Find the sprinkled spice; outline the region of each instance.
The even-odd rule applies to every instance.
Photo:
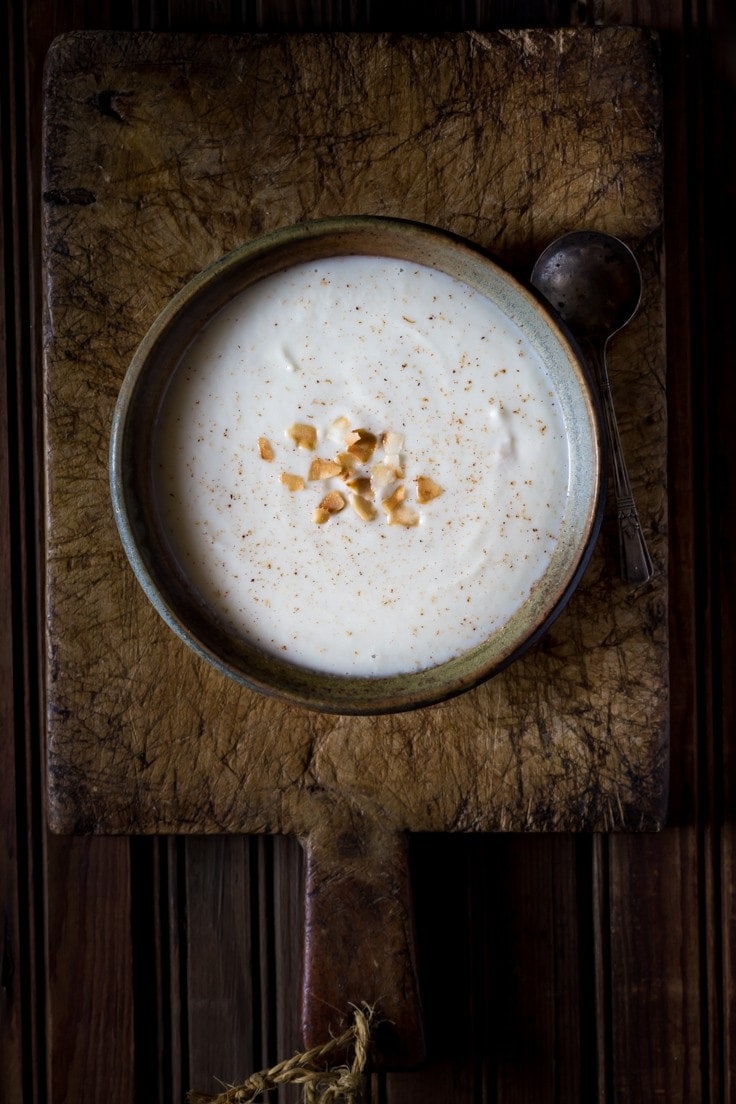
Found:
[[[166,395],[160,421],[156,474],[158,500],[172,545],[183,569],[223,622],[264,649],[308,667],[345,674],[389,674],[431,666],[467,650],[508,618],[529,595],[558,542],[568,486],[568,443],[557,395],[536,351],[499,308],[472,289],[435,270],[391,259],[346,256],[300,265],[260,281],[227,305],[189,350]]]

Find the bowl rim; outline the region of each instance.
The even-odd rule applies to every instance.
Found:
[[[516,278],[482,247],[449,231],[425,223],[373,215],[343,215],[288,225],[237,247],[198,272],[163,306],[131,358],[117,397],[110,432],[109,477],[114,518],[127,559],[148,600],[169,628],[199,656],[243,687],[322,713],[376,715],[423,708],[456,697],[500,672],[535,644],[567,605],[587,566],[600,531],[605,495],[605,441],[597,392],[583,354],[566,325],[533,288]],[[411,259],[406,253],[418,248],[454,256],[460,265],[491,274],[538,317],[571,366],[588,418],[593,453],[589,456],[592,491],[580,529],[584,536],[541,616],[525,635],[516,634],[504,648],[474,665],[469,659],[488,651],[488,640],[455,660],[407,674],[372,677],[339,675],[303,668],[248,645],[237,651],[214,647],[190,616],[184,615],[162,581],[155,550],[148,547],[151,527],[146,528],[144,505],[136,491],[136,465],[131,459],[131,440],[137,429],[136,404],[147,381],[164,359],[173,373],[190,343],[221,307],[256,280],[247,278],[264,265],[275,272],[310,259],[348,254]],[[394,255],[364,247],[375,234],[388,238],[397,250]],[[184,319],[196,305],[206,314],[193,329]],[[353,239],[364,244],[362,249],[335,247]]]

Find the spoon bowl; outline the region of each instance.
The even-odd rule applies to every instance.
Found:
[[[612,235],[595,231],[575,231],[556,239],[541,254],[532,270],[531,282],[584,347],[598,382],[612,464],[618,520],[621,574],[626,581],[639,586],[653,576],[654,570],[643,534],[624,458],[616,419],[607,366],[606,351],[609,340],[632,319],[639,307],[642,290],[641,271],[634,255],[626,244]]]
[[[540,255],[532,274],[532,284],[545,296],[561,317],[577,335],[591,339],[607,339],[627,324],[637,312],[641,300],[642,284],[640,268],[632,252],[626,244],[617,238],[598,232],[582,231],[568,234],[554,242]]]

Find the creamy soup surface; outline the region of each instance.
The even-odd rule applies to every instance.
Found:
[[[220,620],[242,637],[301,666],[337,674],[375,676],[408,672],[439,664],[479,644],[518,609],[546,568],[558,540],[568,492],[568,440],[559,404],[542,361],[517,327],[486,297],[439,271],[400,260],[342,256],[298,266],[261,281],[229,303],[190,347],[164,397],[156,437],[155,474],[157,499],[172,548],[185,573]]]

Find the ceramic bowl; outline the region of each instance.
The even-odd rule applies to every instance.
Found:
[[[565,606],[583,573],[599,530],[602,507],[602,448],[597,405],[580,353],[567,331],[540,300],[478,247],[426,225],[375,217],[343,217],[289,227],[249,243],[222,258],[191,280],[163,310],[138,348],[124,380],[114,414],[110,456],[111,491],[115,518],[127,557],[147,597],[172,630],[219,671],[252,690],[277,697],[293,704],[331,713],[376,714],[430,706],[467,690],[500,671],[537,641]],[[569,441],[570,475],[560,539],[545,572],[519,610],[472,649],[444,663],[411,673],[384,677],[340,676],[303,668],[259,649],[223,626],[189,580],[171,550],[157,510],[151,475],[158,414],[170,379],[194,339],[227,302],[261,279],[308,260],[354,254],[402,259],[443,271],[487,296],[519,327],[543,360],[562,407]]]

